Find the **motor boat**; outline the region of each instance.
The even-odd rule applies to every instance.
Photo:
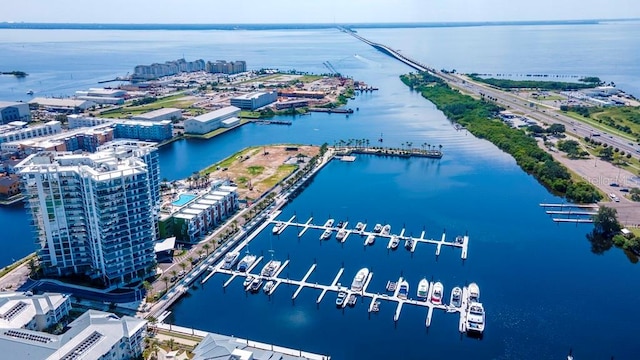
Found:
[[[424,278],[419,282],[417,292],[417,297],[420,299],[426,300],[428,296],[428,290],[429,284],[428,279]]]
[[[266,283],[263,288],[263,291],[268,294],[274,288],[275,284],[276,283],[272,280],[271,280],[267,282]]]
[[[261,277],[257,277],[255,278],[254,278],[249,286],[249,290],[252,292],[258,292],[263,283],[263,279]]]
[[[382,229],[382,225],[378,223],[379,224],[376,224],[373,230],[374,233],[380,233]]]
[[[274,260],[270,260],[263,268],[261,272],[261,276],[267,277],[271,277],[275,275],[276,271],[280,268],[281,262],[282,261]]]
[[[255,262],[256,259],[256,255],[251,254],[247,254],[239,261],[237,266],[237,270],[242,272],[246,272],[251,265]]]
[[[458,308],[461,306],[462,300],[462,289],[459,287],[454,287],[452,290],[450,300],[450,305],[451,305]]]
[[[432,303],[437,305],[442,304],[443,290],[443,286],[441,282],[436,282],[433,286],[432,290],[431,301]]]
[[[407,281],[403,279],[403,280],[399,282],[399,287],[397,297],[400,299],[407,299],[408,295],[409,287],[409,285]]]
[[[407,250],[412,251],[413,249],[414,244],[414,240],[411,238],[407,238],[405,241],[405,245],[404,245]]]
[[[364,245],[373,245],[375,241],[375,235],[371,234],[370,235],[369,234],[365,240]]]
[[[383,226],[380,233],[383,235],[389,235],[391,228],[392,227],[388,224],[387,224]]]
[[[355,291],[359,291],[363,289],[364,284],[369,274],[369,269],[367,268],[362,268],[357,272],[356,276],[355,276],[351,286],[351,290]]]
[[[400,241],[398,237],[399,236],[392,236],[389,243],[389,248],[396,250],[398,246]]]
[[[272,229],[272,233],[275,234],[279,234],[281,230],[285,227],[285,224],[281,222],[277,222],[273,227]]]
[[[341,229],[337,232],[336,239],[339,241],[343,241],[345,238],[347,234],[347,231],[345,229]]]
[[[225,256],[223,260],[223,264],[221,265],[221,269],[223,269],[227,270],[232,268],[235,264],[237,261],[239,256],[239,252],[230,252],[225,255]]]
[[[330,238],[332,234],[332,230],[328,229],[326,229],[322,234],[320,238],[320,239],[325,240]]]
[[[475,283],[470,283],[468,286],[468,298],[470,302],[479,302],[480,293],[478,285]]]
[[[467,332],[476,333],[483,333],[485,326],[485,312],[482,303],[476,302],[471,302],[468,307],[466,319],[466,326]]]
[[[252,275],[248,275],[245,279],[243,283],[243,286],[246,288],[251,284],[254,278],[254,276]]]
[[[342,307],[347,297],[347,293],[344,291],[339,291],[336,300],[336,306],[338,307]]]

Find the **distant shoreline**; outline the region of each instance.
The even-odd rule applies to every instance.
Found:
[[[469,22],[425,22],[391,23],[343,23],[287,24],[120,24],[112,23],[108,24],[88,23],[38,23],[16,22],[0,22],[0,29],[31,29],[54,30],[275,30],[298,29],[325,29],[339,26],[351,28],[428,28],[451,27],[498,26],[518,26],[527,25],[531,26],[554,25],[593,25],[605,22],[615,22],[636,21],[640,19],[585,19],[587,20],[511,21]]]

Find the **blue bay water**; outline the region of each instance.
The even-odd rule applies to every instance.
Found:
[[[449,238],[468,231],[471,238],[469,260],[462,264],[459,251],[445,248],[437,260],[434,247],[419,245],[413,257],[403,249],[388,255],[382,241],[365,250],[359,237],[350,237],[343,246],[333,240],[319,242],[319,233],[309,232],[299,241],[291,228],[278,238],[265,231],[251,245],[251,251],[265,254],[272,245],[279,259],[291,258],[286,274],[300,279],[315,260],[319,266],[310,279],[328,284],[344,264],[343,282],[348,283],[359,268],[367,265],[375,274],[370,288],[382,292],[385,282],[402,274],[410,280],[412,294],[423,275],[444,282],[446,293],[454,286],[477,281],[488,313],[488,329],[482,342],[459,337],[455,315],[436,312],[430,330],[424,329],[426,310],[406,305],[396,326],[392,321],[394,304],[383,302],[381,312],[368,318],[365,303],[343,312],[335,309],[331,294],[316,308],[317,291],[305,289],[293,305],[289,297],[295,289],[283,285],[269,301],[265,296],[246,296],[237,280],[223,292],[221,276],[191,292],[173,308],[175,323],[332,355],[335,359],[398,357],[398,345],[404,358],[424,358],[424,354],[457,358],[534,359],[563,357],[571,346],[581,358],[633,358],[637,351],[633,336],[635,317],[624,304],[638,300],[640,293],[630,284],[638,270],[615,248],[601,256],[593,255],[585,238],[590,226],[556,226],[537,204],[560,201],[517,167],[513,159],[487,142],[455,130],[435,107],[399,82],[398,76],[411,70],[337,30],[319,30],[221,31],[80,31],[0,30],[1,67],[26,71],[31,75],[23,80],[0,76],[0,100],[27,100],[26,91],[32,88],[39,96],[68,94],[133,70],[133,65],[179,58],[246,59],[250,68],[270,67],[316,72],[326,71],[321,62],[330,61],[340,72],[379,87],[380,91],[359,96],[347,106],[360,109],[350,116],[321,114],[296,117],[290,127],[250,124],[208,141],[179,141],[160,149],[162,178],[182,178],[249,145],[289,142],[318,144],[367,137],[373,146],[382,134],[386,146],[399,146],[403,143],[442,145],[446,156],[440,161],[421,159],[405,160],[362,156],[354,163],[332,163],[317,176],[310,187],[284,209],[283,219],[295,214],[305,221],[312,213],[318,224],[330,217],[359,221],[390,223],[395,233],[404,227],[416,236],[425,228],[429,237],[439,237],[445,228]],[[595,75],[639,95],[638,45],[636,22],[577,26],[529,26],[411,29],[362,29],[359,34],[389,45],[438,68],[455,68],[461,71]],[[0,208],[0,223],[9,224],[1,239],[5,249],[0,256],[2,265],[33,250],[27,216],[18,208]]]

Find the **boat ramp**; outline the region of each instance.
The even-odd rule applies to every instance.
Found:
[[[317,267],[316,262],[312,265],[301,280],[297,280],[280,277],[280,275],[289,263],[287,259],[276,271],[273,277],[262,277],[263,280],[273,281],[275,285],[265,293],[271,296],[281,284],[291,285],[297,287],[290,299],[295,300],[304,288],[322,290],[316,301],[317,305],[321,303],[327,292],[346,292],[345,300],[337,308],[354,307],[359,297],[364,301],[369,298],[368,313],[377,313],[383,302],[397,303],[393,318],[394,323],[399,321],[402,310],[405,305],[417,306],[426,308],[427,312],[425,320],[425,326],[430,327],[434,310],[439,310],[449,313],[458,313],[460,318],[459,323],[459,332],[466,332],[465,324],[469,293],[467,287],[463,287],[463,295],[462,304],[459,308],[450,304],[439,304],[431,302],[433,286],[430,286],[426,299],[419,300],[408,297],[399,297],[400,288],[396,285],[403,281],[402,276],[396,281],[389,281],[383,293],[368,291],[369,286],[374,274],[370,272],[361,290],[353,290],[340,284],[339,281],[344,272],[344,268],[340,268],[331,284],[327,285],[306,281]],[[252,272],[263,259],[261,256],[246,272],[221,269],[221,264],[216,265],[202,282],[203,284],[216,274],[226,274],[232,276],[222,284],[226,287],[239,277],[244,278],[248,276],[260,277],[259,273],[253,274]]]
[[[387,249],[392,249],[392,241],[395,236],[405,248],[407,250],[413,253],[416,249],[418,243],[429,244],[436,245],[436,256],[440,255],[443,246],[447,246],[461,249],[461,258],[466,261],[468,253],[469,235],[455,237],[454,241],[447,241],[446,233],[443,233],[440,239],[431,239],[425,238],[425,231],[422,231],[420,237],[406,236],[404,227],[399,234],[386,233],[371,231],[366,231],[367,224],[363,224],[362,229],[348,228],[349,222],[345,222],[339,227],[325,222],[324,225],[317,225],[312,223],[313,217],[309,218],[305,223],[299,223],[294,221],[296,217],[294,214],[288,221],[282,221],[270,220],[274,224],[282,224],[276,234],[281,234],[289,225],[300,229],[297,236],[300,238],[310,229],[316,229],[333,234],[344,230],[343,236],[337,240],[344,243],[352,235],[358,235],[362,238],[366,238],[371,235],[377,238],[384,238],[388,239]],[[405,245],[409,243],[409,248]]]

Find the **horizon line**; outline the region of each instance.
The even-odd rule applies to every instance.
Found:
[[[376,22],[301,22],[283,23],[285,22],[263,23],[165,23],[161,22],[155,23],[123,23],[101,22],[48,22],[0,21],[0,28],[9,28],[13,27],[24,28],[28,28],[32,26],[39,27],[47,26],[60,28],[69,27],[95,27],[99,26],[120,27],[177,27],[181,26],[202,27],[238,27],[249,26],[256,27],[299,26],[304,27],[317,26],[330,27],[341,26],[364,27],[387,26],[405,27],[412,26],[418,27],[422,26],[426,27],[431,26],[462,26],[485,25],[537,25],[560,24],[595,24],[603,22],[616,22],[635,21],[640,20],[640,18],[612,18],[608,19],[581,19],[559,20],[498,20],[476,21],[418,21]]]

